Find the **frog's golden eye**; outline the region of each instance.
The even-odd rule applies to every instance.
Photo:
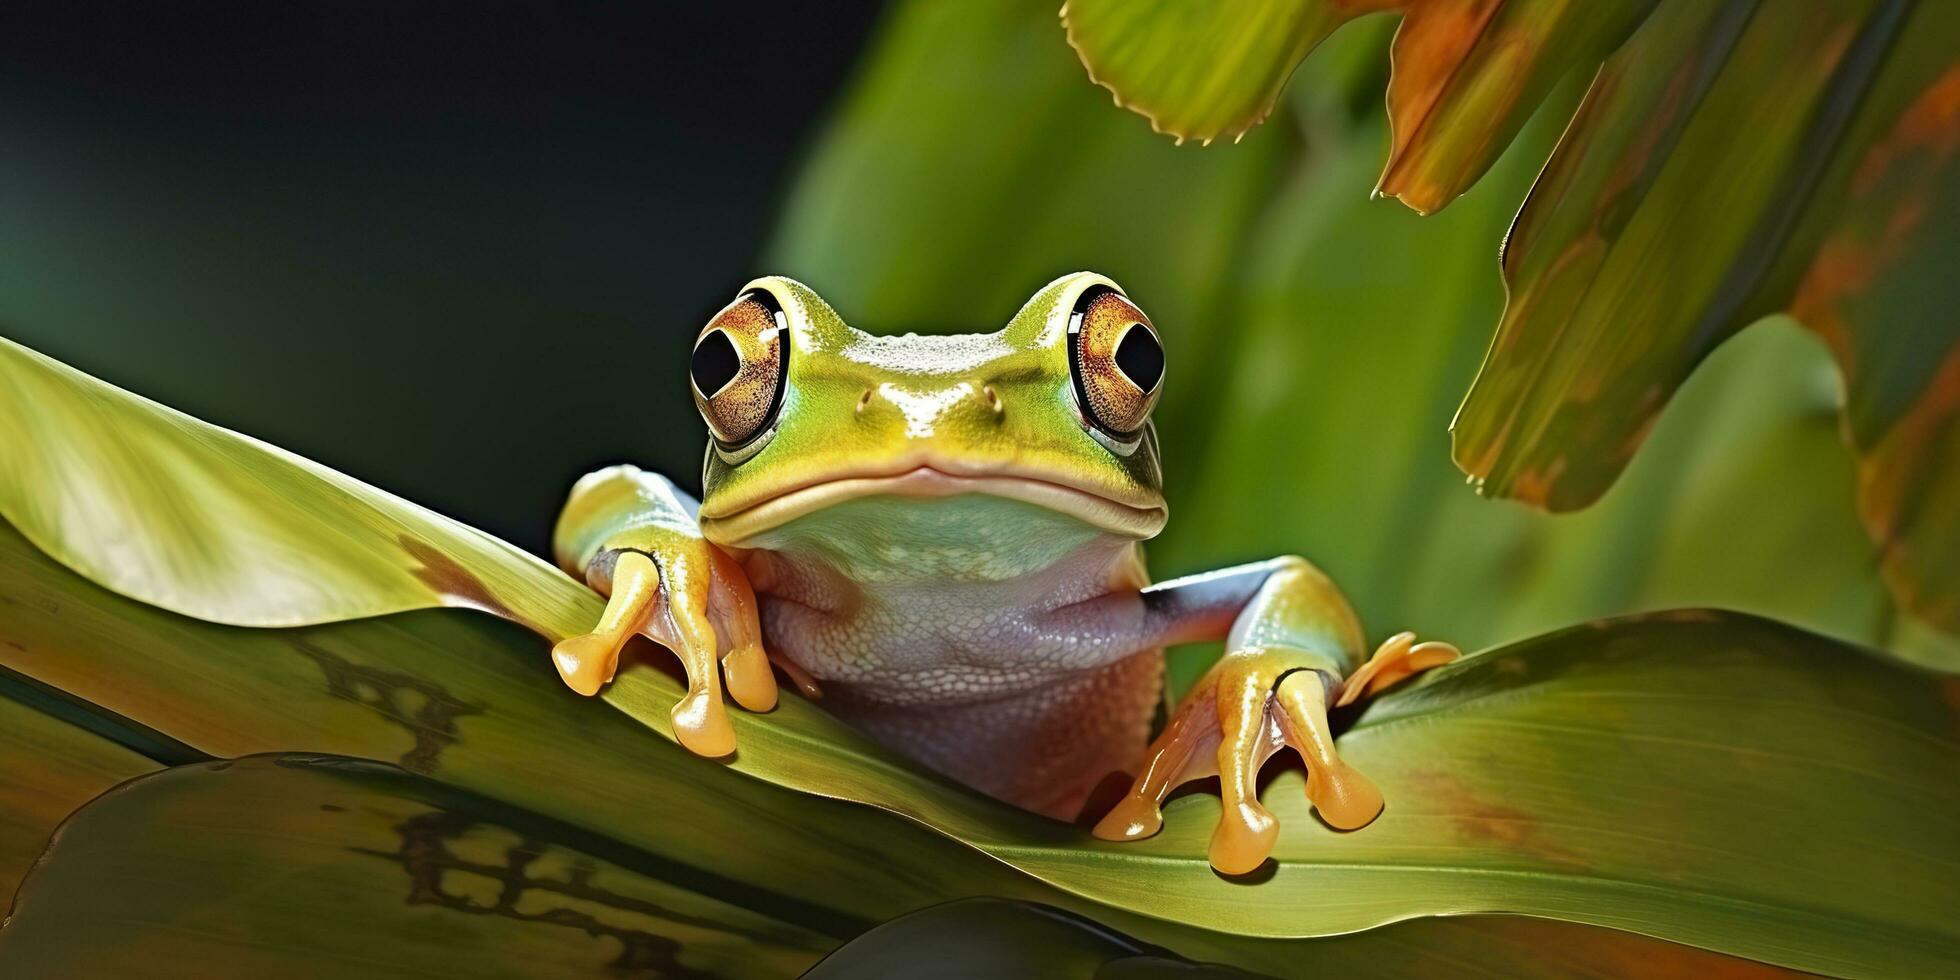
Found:
[[[1127,439],[1142,429],[1162,387],[1165,363],[1163,346],[1147,317],[1123,295],[1107,287],[1092,287],[1078,299],[1070,323],[1070,362],[1077,398],[1086,416],[1099,428],[1112,435]]]
[[[704,329],[693,350],[689,371],[695,404],[717,440],[728,446],[744,443],[766,429],[779,410],[786,386],[789,340],[785,316],[776,300],[765,289],[746,293],[717,314]]]

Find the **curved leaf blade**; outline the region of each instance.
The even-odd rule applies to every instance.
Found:
[[[1559,510],[1588,506],[1611,486],[1677,388],[1712,349],[1768,311],[1789,309],[1827,341],[1846,377],[1846,434],[1861,459],[1860,504],[1890,585],[1906,607],[1948,630],[1960,629],[1960,502],[1960,456],[1951,451],[1960,371],[1951,368],[1960,331],[1943,311],[1954,299],[1952,276],[1940,271],[1960,248],[1960,157],[1955,156],[1960,76],[1950,40],[1960,28],[1960,11],[1943,4],[1799,4],[1768,14],[1740,5],[1666,4],[1608,62],[1517,220],[1504,259],[1511,297],[1489,355],[1454,424],[1454,458],[1484,491]]]
[[[480,608],[526,624],[551,637],[582,630],[595,619],[601,605],[589,589],[503,541],[258,440],[210,425],[104,383],[0,337],[0,515],[69,567],[113,590],[171,610],[211,621],[254,626],[295,626],[443,605]]]
[[[1060,13],[1065,35],[1094,82],[1110,91],[1117,104],[1145,116],[1155,130],[1182,141],[1193,138],[1207,144],[1221,136],[1236,138],[1269,116],[1287,80],[1310,51],[1338,26],[1370,7],[1390,5],[1362,0],[1274,0],[1237,4],[1206,3],[1201,0],[1156,0],[1142,3],[1119,0],[1067,0]]]
[[[1607,3],[1575,3],[1570,0],[1485,0],[1469,3],[1410,1],[1392,48],[1393,68],[1387,94],[1392,136],[1388,159],[1376,189],[1378,195],[1396,198],[1421,215],[1439,211],[1478,181],[1503,153],[1556,83],[1574,70],[1594,66],[1646,17],[1657,0],[1617,0]]]

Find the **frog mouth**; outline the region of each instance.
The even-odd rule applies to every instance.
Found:
[[[1022,501],[1076,518],[1107,533],[1143,540],[1160,532],[1168,516],[1165,506],[1136,506],[1092,490],[1038,476],[996,472],[986,475],[960,475],[923,464],[895,473],[838,475],[785,489],[726,514],[700,516],[700,525],[709,539],[735,548],[765,531],[850,500],[874,496],[930,498],[977,494]]]

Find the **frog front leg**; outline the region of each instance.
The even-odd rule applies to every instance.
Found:
[[[1356,669],[1365,641],[1356,615],[1334,584],[1306,560],[1290,556],[1259,564],[1163,583],[1144,590],[1145,629],[1174,642],[1225,636],[1226,652],[1182,702],[1148,752],[1131,792],[1097,824],[1095,834],[1109,840],[1132,840],[1152,835],[1162,826],[1161,802],[1177,784],[1217,774],[1224,808],[1210,844],[1209,859],[1217,870],[1231,875],[1252,871],[1269,856],[1278,834],[1277,819],[1257,799],[1256,779],[1262,764],[1283,746],[1291,746],[1307,763],[1309,800],[1330,826],[1355,829],[1373,820],[1384,804],[1374,784],[1338,757],[1326,713],[1418,671],[1454,660],[1458,650],[1444,643],[1415,644],[1413,633],[1396,634]]]
[[[590,632],[566,638],[553,647],[552,658],[566,684],[582,695],[594,695],[613,678],[622,646],[635,634],[645,635],[675,653],[685,669],[689,691],[671,711],[675,735],[680,744],[702,756],[722,756],[734,750],[734,733],[722,702],[723,675],[730,695],[744,708],[762,712],[774,707],[779,694],[762,643],[755,598],[744,570],[734,558],[703,538],[696,523],[697,506],[663,477],[629,466],[615,466],[587,475],[574,486],[554,532],[554,550],[560,565],[609,597],[604,613]]]

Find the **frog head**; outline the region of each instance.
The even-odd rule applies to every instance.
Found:
[[[1156,437],[1150,418],[1164,375],[1163,348],[1152,324],[1113,281],[1091,272],[1060,277],[1036,293],[1004,327],[990,334],[874,336],[851,327],[813,290],[786,277],[757,278],[711,320],[697,339],[689,371],[694,398],[710,430],[699,524],[708,539],[729,548],[783,548],[800,542],[849,551],[860,567],[900,554],[1016,551],[1025,560],[1032,534],[1060,544],[1089,535],[1131,540],[1154,537],[1166,520]]]

